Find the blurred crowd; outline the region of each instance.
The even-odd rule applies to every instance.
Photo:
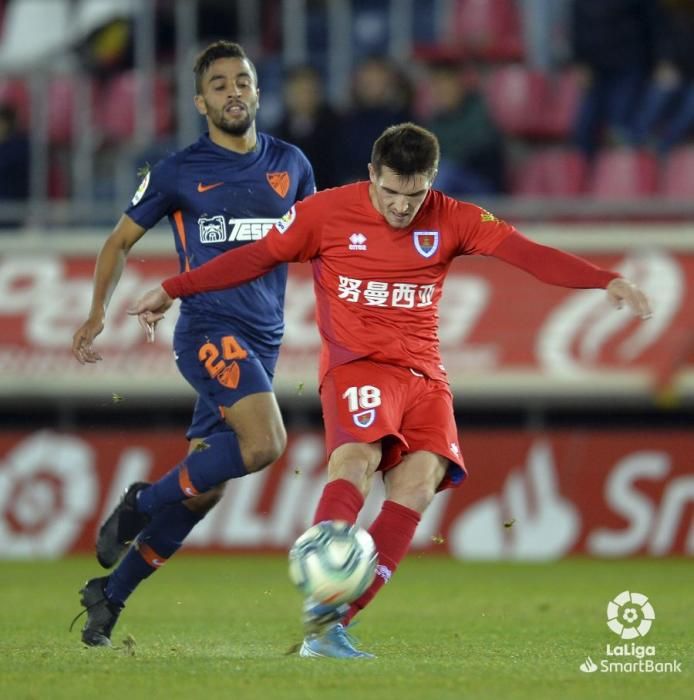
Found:
[[[694,0],[498,0],[495,6],[507,8],[520,45],[514,49],[514,36],[505,30],[492,50],[470,50],[479,34],[470,33],[468,46],[459,35],[438,45],[415,45],[413,58],[402,64],[377,51],[356,58],[348,92],[338,102],[327,100],[324,66],[316,62],[281,69],[280,79],[270,84],[282,106],[270,120],[259,114],[261,128],[302,147],[314,166],[319,188],[330,187],[364,177],[373,139],[388,125],[412,119],[430,128],[440,138],[443,157],[436,187],[453,194],[473,196],[518,193],[516,184],[524,169],[513,168],[519,155],[548,144],[572,149],[588,166],[603,149],[618,147],[648,152],[654,159],[662,159],[694,136]],[[29,140],[20,107],[0,89],[0,200],[24,199],[29,193]],[[117,19],[93,33],[75,48],[80,61],[99,85],[133,68],[133,26],[127,19]],[[236,18],[228,3],[214,3],[204,9],[198,31],[203,42],[220,37],[219,27],[225,27],[224,37],[236,39]],[[281,42],[277,6],[270,1],[258,64],[262,91],[265,70]],[[173,62],[173,29],[171,13],[162,12],[157,24],[157,63],[164,66]],[[552,87],[561,75],[567,96],[564,107],[540,105],[532,90],[543,79],[543,100],[557,97]],[[510,113],[511,105],[524,100],[535,112],[531,124]],[[171,117],[159,130],[162,151],[176,127]],[[495,94],[495,86],[510,66],[514,82],[503,82],[503,93]],[[69,194],[69,185],[57,183],[52,195]],[[554,119],[555,127],[539,126],[538,119]],[[171,83],[167,90],[191,89]],[[453,4],[465,11],[466,0]]]

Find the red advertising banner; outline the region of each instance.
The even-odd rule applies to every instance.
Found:
[[[655,311],[651,320],[641,323],[624,310],[617,312],[608,306],[605,293],[599,290],[569,290],[542,284],[525,273],[491,258],[457,258],[447,280],[440,310],[442,354],[454,388],[464,396],[510,395],[611,396],[618,392],[646,398],[672,382],[681,395],[694,397],[694,304],[689,302],[694,286],[694,253],[657,250],[639,253],[585,255],[595,263],[621,272],[639,284],[650,297]],[[25,255],[14,253],[0,257],[0,374],[5,395],[31,396],[116,394],[123,395],[184,395],[189,390],[177,372],[170,352],[175,312],[159,326],[155,343],[147,346],[136,320],[126,314],[127,307],[139,295],[176,271],[176,260],[168,256],[141,258],[133,253],[109,310],[106,327],[97,344],[105,359],[97,366],[81,367],[70,355],[71,336],[88,313],[94,258],[50,253]],[[313,320],[314,303],[310,265],[292,265],[286,301],[286,334],[275,386],[281,396],[314,393],[319,336]]]
[[[572,429],[533,433],[516,430],[468,431],[459,436],[471,477],[459,488],[438,494],[417,531],[414,548],[469,559],[549,560],[576,553],[604,557],[694,555],[694,433],[683,431],[614,431]],[[57,557],[68,553],[92,551],[96,529],[130,482],[155,479],[176,463],[187,449],[184,439],[174,431],[157,433],[112,431],[69,433],[37,432],[0,433],[0,557]],[[268,470],[229,483],[224,499],[192,533],[187,546],[198,551],[284,551],[308,525],[325,479],[323,441],[319,432],[292,433],[285,456]],[[382,494],[378,489],[367,502],[361,522],[368,524],[378,511]]]

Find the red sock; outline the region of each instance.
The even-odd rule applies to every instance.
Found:
[[[325,486],[316,510],[313,522],[315,524],[327,520],[340,520],[354,524],[359,513],[364,503],[364,497],[356,486],[346,479],[336,479]]]
[[[374,540],[378,554],[379,563],[374,581],[364,594],[351,604],[350,608],[342,622],[346,626],[357,613],[369,604],[384,584],[388,582],[409,549],[421,516],[418,512],[392,501],[386,500],[379,515],[373,523],[369,530]]]

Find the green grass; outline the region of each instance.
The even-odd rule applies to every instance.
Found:
[[[82,582],[99,571],[92,559],[78,558],[53,562],[0,562],[0,698],[127,700],[169,698],[301,700],[346,698],[384,700],[490,698],[617,698],[621,699],[694,697],[693,654],[694,598],[691,560],[642,560],[611,562],[572,560],[546,565],[461,563],[441,558],[411,557],[363,617],[356,631],[362,647],[379,655],[373,662],[303,659],[285,653],[299,638],[299,597],[287,581],[283,557],[218,557],[180,556],[143,585],[133,597],[114,632],[115,649],[86,649],[80,644],[78,625],[68,634],[68,622],[79,609],[76,592]],[[648,594],[656,610],[656,619],[645,643],[656,645],[658,660],[680,659],[682,674],[583,674],[578,667],[585,657],[604,658],[606,644],[620,641],[605,625],[605,603],[625,588]],[[137,642],[129,653],[121,641],[130,634]]]

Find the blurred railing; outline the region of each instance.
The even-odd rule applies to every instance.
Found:
[[[174,54],[171,63],[158,65],[155,52],[157,29],[156,0],[84,0],[74,2],[63,1],[77,15],[73,25],[85,27],[88,18],[104,17],[107,8],[133,22],[134,69],[99,87],[74,54],[75,31],[65,49],[31,62],[14,62],[2,49],[12,28],[9,16],[5,18],[5,39],[0,46],[0,103],[10,93],[14,81],[28,89],[25,106],[29,114],[31,193],[26,202],[0,201],[0,235],[5,227],[32,233],[60,228],[107,226],[114,224],[136,188],[138,167],[194,140],[203,125],[192,104],[192,63],[201,41],[198,25],[199,0],[171,0]],[[276,78],[285,68],[317,57],[309,42],[311,14],[319,10],[325,31],[324,65],[328,95],[336,105],[344,101],[359,48],[354,43],[355,0],[326,0],[321,4],[305,0],[236,0],[235,6],[239,40],[259,65],[262,86],[264,67]],[[510,221],[612,220],[683,221],[694,215],[693,198],[668,199],[657,196],[607,200],[579,197],[493,197],[477,201]],[[417,41],[422,42],[421,17],[429,17],[426,40],[446,42],[456,7],[456,0],[384,0],[374,5],[387,11],[382,50],[403,63],[412,62]],[[282,30],[275,49],[264,46],[263,29],[270,12]],[[279,104],[281,82],[270,80],[264,99]],[[8,7],[24,2],[40,9],[41,0],[14,0]],[[51,0],[51,8],[64,0]],[[14,46],[23,39],[12,36]]]

